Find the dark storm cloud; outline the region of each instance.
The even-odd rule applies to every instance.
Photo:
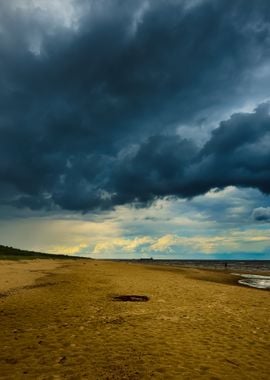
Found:
[[[233,114],[229,120],[220,123],[220,127],[213,131],[211,138],[202,149],[198,158],[198,162],[194,168],[196,174],[194,193],[200,193],[215,187],[221,188],[229,185],[249,187],[255,187],[266,193],[270,193],[270,153],[269,149],[270,139],[270,127],[269,104],[262,104],[252,113],[247,113]]]
[[[117,196],[115,198],[117,202],[121,203],[130,202],[136,200],[143,202],[151,201],[156,196],[177,195],[179,192],[179,186],[183,183],[186,170],[192,163],[196,156],[198,150],[194,144],[190,141],[181,139],[179,136],[169,136],[159,135],[151,137],[141,145],[136,155],[129,160],[127,158],[121,161],[119,165],[116,165],[115,170],[112,174],[112,178],[113,188],[116,189]]]
[[[31,8],[24,12],[7,2],[0,5],[0,198],[2,203],[35,209],[59,207],[66,209],[86,211],[98,208],[105,209],[116,205],[135,201],[148,202],[159,196],[172,195],[188,197],[203,193],[211,188],[231,185],[256,187],[269,194],[269,154],[262,139],[269,133],[269,117],[264,105],[252,114],[236,114],[216,129],[204,147],[199,149],[194,142],[175,135],[177,126],[182,123],[191,124],[205,111],[240,104],[248,92],[260,92],[264,97],[269,86],[265,79],[264,69],[270,62],[270,3],[266,1],[247,2],[207,1],[188,2],[182,1],[116,1],[77,1],[85,10],[77,30],[56,24]]]
[[[141,146],[137,154],[129,161],[125,160],[113,177],[117,191],[123,198],[128,197],[128,201],[136,199],[140,201],[150,200],[156,197],[167,195],[175,195],[183,197],[190,197],[204,193],[214,188],[221,189],[230,185],[245,187],[255,187],[268,194],[270,193],[270,127],[269,104],[262,104],[252,113],[246,113],[234,114],[229,120],[222,122],[218,128],[213,131],[210,139],[200,151],[192,142],[176,136],[154,136]]]
[[[255,209],[254,209],[252,213],[252,215],[253,219],[259,222],[270,222],[270,208],[268,207],[259,207]]]

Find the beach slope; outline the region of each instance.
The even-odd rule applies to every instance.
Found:
[[[72,261],[58,260],[36,260],[19,262],[1,261],[0,294],[0,379],[135,379],[240,379],[265,380],[269,378],[269,305],[269,292],[237,285],[233,277],[227,274],[195,269],[189,269],[89,260]],[[141,302],[122,302],[114,298],[122,295],[135,295],[148,296]]]

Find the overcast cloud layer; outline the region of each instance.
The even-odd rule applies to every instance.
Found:
[[[147,208],[158,199],[169,197],[188,199],[232,186],[246,189],[253,188],[268,196],[270,192],[270,92],[270,2],[266,0],[237,1],[217,0],[124,0],[105,0],[25,1],[16,0],[0,3],[0,216],[4,219],[8,207],[21,210],[62,213],[69,211],[82,213],[110,211],[120,206],[136,205]],[[250,215],[254,222],[269,222],[269,205],[257,203]]]

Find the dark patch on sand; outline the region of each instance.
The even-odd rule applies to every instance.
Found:
[[[145,302],[149,301],[149,297],[144,295],[120,295],[116,296],[113,296],[113,301],[128,302]]]
[[[25,286],[20,289],[22,289],[29,290],[27,289],[32,289],[48,287],[57,285],[63,282],[47,282],[45,283],[41,283],[30,285]]]
[[[29,290],[43,288],[55,286],[64,283],[68,283],[68,281],[60,281],[56,282],[49,282],[39,283],[33,284],[11,289],[5,292],[1,292],[0,295],[0,299],[3,298],[13,295],[23,290]]]

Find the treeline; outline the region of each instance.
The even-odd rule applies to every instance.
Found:
[[[8,246],[0,245],[0,259],[3,260],[10,260],[31,259],[74,259],[81,259],[80,257],[76,257],[62,254],[52,254],[39,252],[23,250],[15,248]]]

